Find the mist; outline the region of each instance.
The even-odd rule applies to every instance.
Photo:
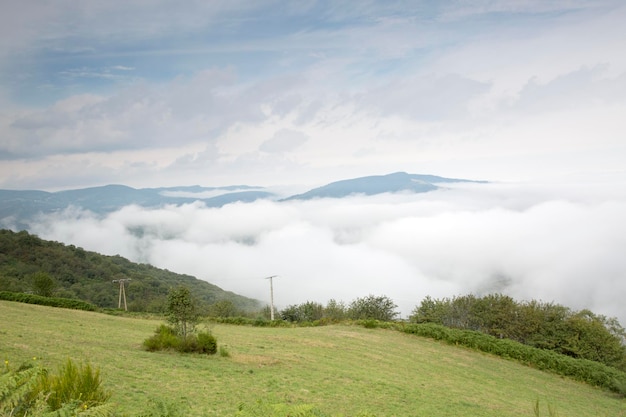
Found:
[[[347,303],[366,294],[387,295],[395,301],[404,319],[427,294],[436,298],[467,294],[504,293],[520,301],[533,299],[562,304],[577,310],[585,308],[626,322],[626,313],[622,298],[626,291],[626,193],[622,185],[609,183],[587,184],[466,184],[422,194],[388,194],[337,199],[279,202],[267,200],[208,208],[200,203],[151,209],[131,205],[103,217],[74,208],[56,214],[38,218],[29,229],[43,238],[71,244],[109,255],[118,254],[131,260],[195,276],[228,290],[269,303],[269,283],[265,278],[274,274],[274,299],[278,308],[309,301],[325,303],[331,298]]]

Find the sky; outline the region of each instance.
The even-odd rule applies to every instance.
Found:
[[[626,321],[616,289],[624,290],[626,267],[623,260],[626,187],[626,4],[622,0],[326,1],[117,1],[5,1],[0,16],[0,188],[54,191],[118,183],[138,188],[187,185],[218,186],[242,184],[304,191],[336,180],[401,171],[491,182],[483,187],[466,186],[420,196],[392,196],[282,204],[269,201],[211,209],[196,205],[150,210],[128,207],[102,218],[73,210],[31,225],[42,236],[196,275],[226,288],[254,296],[264,291],[257,278],[277,274],[283,277],[282,304],[329,297],[327,286],[346,301],[358,296],[387,291],[406,312],[424,295],[442,296],[498,289],[520,296],[595,308]],[[128,224],[149,223],[155,234],[139,239],[129,234]]]

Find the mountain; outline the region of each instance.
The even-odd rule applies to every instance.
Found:
[[[429,175],[410,174],[403,172],[379,176],[369,176],[339,181],[314,189],[302,194],[292,196],[284,200],[305,200],[317,198],[340,198],[355,194],[374,195],[383,193],[406,192],[422,193],[436,190],[440,188],[439,184],[466,182],[471,182],[480,183],[484,181],[475,181],[460,179],[455,179]]]
[[[259,187],[243,185],[220,187],[202,187],[198,186],[180,187],[147,188],[137,189],[122,185],[107,185],[99,187],[51,192],[32,190],[0,190],[0,225],[9,226],[15,229],[27,229],[28,220],[39,214],[48,214],[60,211],[71,206],[78,207],[99,214],[104,214],[112,212],[129,205],[137,205],[148,208],[156,208],[168,205],[181,205],[201,201],[208,207],[220,207],[226,204],[237,202],[250,202],[258,199],[271,198],[275,195]]]
[[[168,205],[181,205],[200,201],[208,207],[218,207],[237,202],[250,202],[260,199],[277,199],[276,195],[261,187],[242,185],[215,187],[187,186],[137,189],[122,185],[108,185],[99,187],[52,192],[33,190],[0,190],[0,227],[27,231],[29,220],[40,214],[48,214],[60,211],[72,206],[81,208],[97,214],[107,214],[129,205],[137,205],[147,208],[156,208]],[[319,198],[340,198],[355,194],[373,195],[383,193],[406,192],[420,193],[437,190],[443,185],[451,183],[466,182],[480,183],[484,181],[446,178],[430,175],[409,174],[404,172],[398,172],[393,174],[362,177],[334,182],[301,194],[291,196],[279,201],[304,200]]]
[[[179,274],[144,264],[134,263],[120,256],[106,256],[77,247],[41,239],[24,231],[14,232],[7,230],[0,230],[0,291],[29,292],[33,290],[33,277],[39,273],[45,273],[56,282],[55,296],[84,300],[100,307],[113,308],[118,306],[119,286],[111,281],[115,279],[130,279],[125,290],[129,311],[160,312],[170,288],[180,285],[187,286],[204,307],[223,300],[229,300],[238,311],[257,311],[260,307],[260,302],[222,289],[212,284],[188,275]]]

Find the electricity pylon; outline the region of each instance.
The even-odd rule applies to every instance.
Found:
[[[118,304],[118,309],[121,308],[121,304],[122,298],[123,297],[125,311],[127,311],[127,307],[125,291],[125,283],[131,281],[131,279],[129,278],[125,278],[123,279],[119,279],[111,281],[114,283],[118,283],[120,284],[120,288]]]

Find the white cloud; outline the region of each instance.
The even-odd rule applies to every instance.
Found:
[[[581,185],[493,184],[470,185],[424,194],[402,194],[281,203],[266,201],[207,209],[199,204],[153,210],[130,206],[100,219],[73,211],[41,220],[31,228],[42,237],[66,242],[108,254],[117,254],[178,272],[191,274],[233,291],[263,300],[267,300],[266,275],[280,275],[275,287],[276,302],[281,306],[312,300],[322,302],[332,298],[347,301],[372,293],[389,295],[401,308],[405,317],[424,296],[443,297],[469,293],[504,292],[518,299],[538,299],[557,302],[578,309],[589,308],[598,313],[616,316],[624,323],[626,315],[621,298],[626,280],[622,249],[626,243],[626,189],[622,180],[600,188],[591,183]]]
[[[307,135],[301,132],[289,129],[281,129],[274,134],[271,138],[262,143],[259,149],[264,152],[277,153],[288,152],[293,150],[305,143],[309,139]]]
[[[311,3],[287,10],[270,8],[272,3],[245,2],[181,7],[158,1],[142,14],[144,2],[131,2],[121,7],[118,2],[77,7],[72,1],[39,10],[15,4],[9,11],[17,21],[31,23],[15,30],[18,38],[0,77],[0,133],[0,186],[66,188],[77,182],[74,172],[81,171],[96,184],[124,181],[133,186],[152,186],[186,184],[219,185],[250,183],[269,185],[303,182],[320,184],[337,178],[399,171],[424,172],[465,177],[511,180],[620,169],[626,163],[623,143],[626,69],[624,25],[625,8],[618,2],[479,2],[451,2],[432,6],[369,2],[357,11],[346,2],[327,8]],[[16,97],[31,95],[44,101],[59,97],[53,104],[18,105]],[[56,77],[60,74],[72,75],[63,84]],[[286,132],[298,132],[299,138],[286,139]],[[43,50],[55,57],[39,60]]]

